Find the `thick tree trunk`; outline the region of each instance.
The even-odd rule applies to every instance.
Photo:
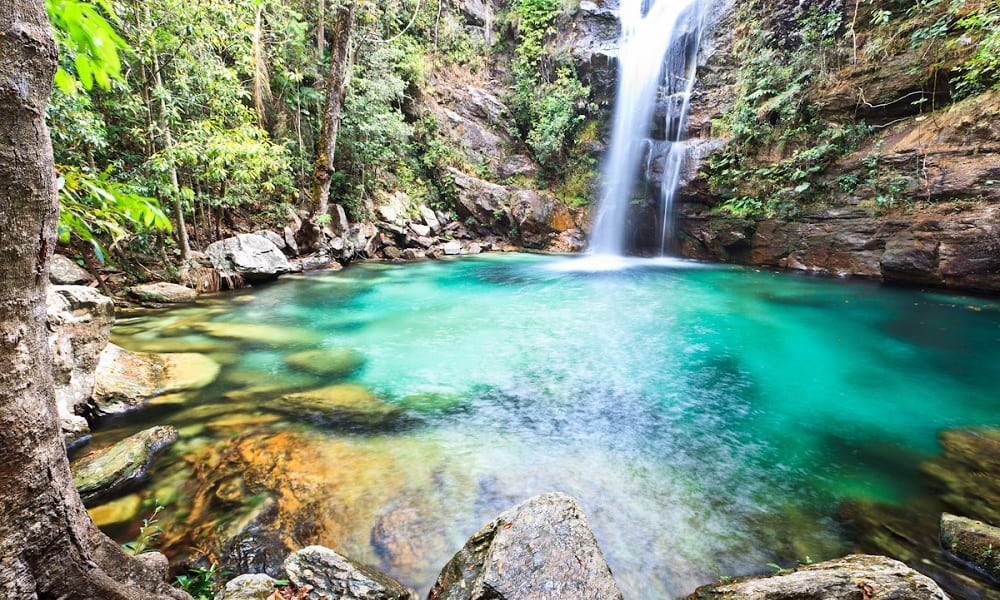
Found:
[[[326,78],[326,99],[322,119],[321,130],[314,170],[311,199],[310,212],[313,218],[319,215],[327,214],[330,190],[331,177],[334,172],[334,161],[335,147],[339,128],[340,114],[347,86],[352,56],[350,50],[355,8],[355,2],[349,2],[338,9],[332,32],[333,43],[328,74]]]
[[[42,0],[3,0],[0,4],[0,232],[0,598],[126,599],[184,597],[163,582],[165,559],[159,554],[143,560],[131,559],[92,525],[72,481],[58,422],[53,389],[51,358],[46,338],[45,294],[58,214],[52,151],[44,117],[57,55]]]

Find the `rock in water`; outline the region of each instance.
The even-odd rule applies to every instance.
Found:
[[[940,542],[945,551],[964,564],[971,565],[991,579],[1000,582],[1000,528],[976,520],[945,513],[941,515],[940,530]]]
[[[312,589],[305,597],[310,600],[317,600],[321,598],[336,598],[342,600],[408,600],[413,597],[404,586],[383,573],[350,560],[325,547],[319,546],[309,546],[292,554],[285,560],[284,567],[290,581],[300,589],[310,585]]]
[[[429,600],[474,600],[565,599],[572,598],[601,600],[621,599],[622,595],[578,503],[565,493],[552,493],[534,497],[502,514],[477,532],[444,568],[429,595]]]
[[[143,302],[158,304],[161,303],[186,303],[195,301],[199,294],[194,290],[185,286],[166,282],[157,282],[153,283],[142,284],[134,286],[130,289],[130,293],[139,300]]]
[[[303,351],[289,355],[285,358],[285,362],[288,366],[300,371],[324,377],[346,377],[361,367],[365,361],[364,357],[359,353],[349,348],[323,348]]]
[[[179,437],[175,428],[168,426],[157,426],[135,434],[110,447],[88,454],[73,462],[71,466],[75,484],[85,505],[90,506],[115,496],[146,480],[153,461],[157,455],[175,443]]]
[[[382,401],[363,385],[343,383],[286,395],[267,405],[273,410],[328,425],[346,424],[372,426],[386,425],[396,422],[401,415],[401,411],[394,406]]]
[[[792,572],[767,577],[749,578],[729,583],[715,583],[700,588],[687,600],[936,600],[948,600],[948,596],[929,578],[917,572],[898,561],[883,556],[865,555],[851,555],[846,557],[803,567]]]
[[[150,398],[168,393],[204,387],[214,381],[220,370],[220,365],[209,357],[194,353],[159,354],[130,352],[109,343],[101,354],[97,369],[94,399],[100,412],[106,414],[122,413],[137,407]]]
[[[214,267],[224,279],[238,277],[250,282],[270,280],[295,269],[276,245],[266,238],[253,234],[239,234],[239,235],[212,243],[206,250],[206,254]]]

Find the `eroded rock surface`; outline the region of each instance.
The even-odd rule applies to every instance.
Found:
[[[503,513],[478,531],[443,569],[429,596],[433,600],[498,600],[585,598],[613,600],[623,598],[578,502],[563,493],[551,493],[535,497]]]
[[[106,415],[126,412],[139,406],[151,398],[174,392],[202,388],[214,381],[220,370],[220,365],[209,357],[194,353],[181,353],[159,354],[128,351],[114,344],[108,344],[101,354],[97,369],[94,397],[98,410]]]
[[[942,548],[952,556],[965,564],[971,565],[993,581],[1000,582],[1000,528],[972,519],[944,513],[941,518],[940,528]]]
[[[948,600],[948,596],[932,580],[898,561],[882,556],[852,555],[846,557],[799,568],[793,572],[758,578],[749,578],[734,582],[712,584],[698,589],[688,600],[933,600]]]
[[[312,588],[305,597],[310,600],[319,600],[323,598],[337,598],[343,600],[408,600],[415,597],[401,584],[390,577],[372,568],[356,562],[322,546],[309,546],[294,553],[287,558],[283,565],[290,581],[300,590],[308,586]]]

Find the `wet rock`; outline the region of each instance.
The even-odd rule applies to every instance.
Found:
[[[405,260],[417,260],[425,257],[423,252],[417,249],[407,248],[402,251],[401,257]]]
[[[90,453],[74,461],[71,466],[75,484],[85,505],[90,506],[115,496],[147,480],[152,463],[157,455],[175,443],[179,437],[174,427],[164,426],[157,426],[135,434],[110,447]]]
[[[941,499],[951,512],[992,523],[1000,523],[1000,429],[977,429],[949,430],[939,434],[939,441],[944,450],[941,455],[921,465],[921,470],[935,480],[935,486],[942,490]]]
[[[713,584],[699,588],[688,600],[858,600],[948,600],[948,596],[930,579],[900,562],[883,556],[851,555],[846,557],[799,568],[793,572],[758,578],[749,578],[734,582]]]
[[[285,364],[292,368],[307,373],[324,377],[333,377],[342,378],[348,376],[362,367],[365,361],[364,356],[349,348],[336,347],[307,350],[288,355],[285,359]]]
[[[510,198],[511,213],[517,225],[524,245],[533,248],[545,247],[552,235],[576,227],[576,223],[573,213],[562,203],[550,194],[533,190],[520,190],[513,193]]]
[[[373,426],[389,424],[396,421],[401,414],[398,408],[381,400],[366,387],[356,384],[336,384],[316,389],[284,395],[278,400],[268,404],[270,409],[322,424],[330,425],[349,424]]]
[[[46,306],[48,321],[48,343],[52,353],[54,389],[58,412],[67,445],[71,447],[86,440],[89,435],[89,427],[86,420],[80,415],[87,412],[94,390],[96,374],[102,351],[108,343],[114,318],[114,304],[112,300],[92,288],[81,286],[50,286],[47,291]]]
[[[449,545],[430,509],[417,498],[413,498],[396,506],[379,516],[371,532],[371,544],[381,560],[381,565],[389,572],[417,573],[416,580],[421,581],[432,581],[437,574],[438,565],[428,564],[426,556],[447,556]]]
[[[235,340],[257,345],[269,347],[292,347],[318,344],[322,338],[314,332],[298,328],[284,327],[274,325],[243,323],[220,322],[214,321],[193,324],[195,329],[207,335],[215,338]]]
[[[156,304],[163,303],[168,304],[193,302],[197,299],[198,295],[197,291],[184,286],[167,282],[156,282],[133,286],[130,290],[131,295],[143,302]]]
[[[940,530],[940,538],[943,549],[953,557],[964,564],[971,565],[993,581],[1000,582],[1000,528],[976,520],[945,513],[941,515]]]
[[[57,285],[85,285],[92,282],[93,278],[88,271],[78,265],[66,256],[57,253],[52,256],[50,264],[50,270],[49,279],[52,284]]]
[[[477,532],[443,569],[428,597],[438,600],[494,600],[582,598],[620,599],[622,595],[580,508],[574,499],[562,493],[551,493],[532,498],[502,514]]]
[[[101,354],[97,369],[93,396],[99,411],[104,414],[113,414],[127,412],[153,397],[180,391],[202,388],[213,382],[220,372],[220,365],[210,358],[200,354],[190,353],[160,354],[131,352],[109,343]]]
[[[142,498],[137,494],[131,494],[93,507],[87,510],[91,518],[98,527],[103,527],[130,522],[138,516],[142,503]]]
[[[293,271],[293,267],[277,246],[266,238],[253,234],[239,234],[239,235],[212,243],[206,250],[206,255],[222,278],[238,278],[250,282],[267,281],[275,278],[282,274]]]
[[[243,574],[231,580],[215,595],[214,600],[267,600],[272,597],[279,582],[268,575],[267,574]]]
[[[302,589],[308,586],[312,588],[305,597],[310,600],[333,597],[345,600],[408,600],[412,597],[409,591],[398,582],[374,569],[348,559],[327,548],[320,546],[309,546],[298,551],[288,557],[283,565],[289,579],[297,588]]]

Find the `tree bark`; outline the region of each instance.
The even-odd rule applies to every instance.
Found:
[[[165,559],[159,554],[138,561],[127,556],[91,523],[73,483],[58,423],[53,386],[51,357],[46,337],[45,291],[48,284],[49,262],[56,240],[57,204],[52,150],[44,115],[56,63],[55,47],[42,0],[5,0],[0,3],[0,230],[0,598],[132,599],[186,597],[164,583]]]
[[[349,2],[338,9],[332,32],[333,43],[328,74],[326,78],[326,95],[313,178],[310,211],[313,218],[328,213],[331,177],[334,172],[334,160],[335,148],[339,127],[340,115],[347,86],[352,57],[350,50],[355,8],[355,2]]]

